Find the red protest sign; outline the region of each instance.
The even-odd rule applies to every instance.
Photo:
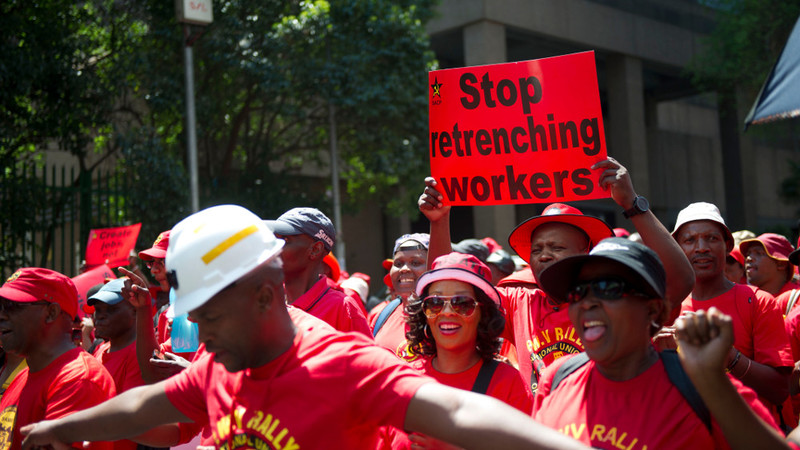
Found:
[[[82,317],[90,312],[93,308],[86,305],[87,297],[87,293],[90,288],[98,284],[104,283],[107,278],[115,279],[116,277],[111,269],[108,265],[103,264],[72,278],[78,292],[79,303],[78,314]]]
[[[605,139],[593,51],[537,60],[432,71],[429,75],[430,92],[429,101],[429,151],[432,176],[439,182],[439,190],[451,205],[542,203],[575,201],[610,197],[598,184],[600,170],[590,171],[591,164],[606,159]]]
[[[141,222],[133,225],[120,227],[96,229],[90,230],[90,234],[87,246],[86,255],[86,266],[91,267],[103,264],[113,267],[127,265],[130,252],[134,247],[141,227]]]

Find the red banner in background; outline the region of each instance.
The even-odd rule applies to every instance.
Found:
[[[79,304],[78,313],[81,318],[90,310],[86,308],[87,293],[90,288],[98,284],[104,283],[107,278],[112,279],[117,278],[111,268],[107,265],[103,264],[72,278],[78,292]]]
[[[598,184],[600,172],[588,169],[596,162],[606,159],[605,138],[595,64],[594,51],[529,61],[433,71],[429,73],[429,151],[432,176],[440,183],[438,189],[446,198],[446,203],[453,205],[504,204],[565,202],[610,197]]]
[[[90,230],[86,253],[86,263],[87,267],[93,267],[105,264],[112,268],[127,265],[130,251],[134,249],[142,223],[138,223],[133,225],[120,227],[95,229]]]

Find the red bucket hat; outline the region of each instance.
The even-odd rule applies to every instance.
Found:
[[[743,255],[747,255],[750,248],[754,245],[761,245],[769,257],[777,260],[789,262],[789,257],[794,249],[788,239],[781,235],[774,233],[764,233],[754,239],[750,239],[742,241],[739,246],[740,250]]]
[[[614,232],[604,221],[598,218],[585,215],[577,208],[562,203],[555,203],[547,206],[541,215],[530,218],[518,225],[511,233],[508,240],[511,247],[526,263],[530,263],[531,237],[536,228],[546,223],[563,223],[575,226],[587,234],[590,241],[590,248],[605,238],[614,237]]]
[[[154,259],[165,259],[169,243],[170,230],[160,233],[154,242],[151,248],[146,250],[140,251],[138,255],[141,260],[150,261]]]
[[[66,312],[72,318],[76,317],[78,306],[78,293],[75,285],[69,277],[49,269],[41,268],[22,268],[12,274],[0,288],[0,297],[16,302],[29,303],[43,300],[60,305],[62,311]]]

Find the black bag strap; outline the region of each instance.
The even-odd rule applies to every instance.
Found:
[[[678,352],[674,350],[663,350],[660,354],[661,359],[670,380],[704,424],[710,433],[712,432],[711,415],[705,404],[680,363]]]
[[[560,383],[561,381],[581,367],[585,365],[589,360],[588,355],[584,352],[582,352],[563,363],[557,370],[555,374],[551,385],[550,392],[554,391]]]
[[[480,369],[475,381],[470,391],[481,394],[486,394],[493,375],[500,363],[500,362],[494,359],[487,361],[485,361]]]
[[[398,297],[388,303],[384,309],[382,310],[377,319],[375,325],[373,329],[373,337],[377,336],[377,334],[393,311],[400,305],[401,299]]]

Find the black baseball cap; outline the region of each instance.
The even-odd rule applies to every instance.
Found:
[[[335,241],[335,229],[331,221],[326,215],[316,208],[304,207],[298,207],[290,210],[281,215],[277,220],[264,220],[265,224],[277,235],[290,236],[304,234],[309,236],[316,240],[323,242],[325,247],[329,252],[333,249]]]
[[[637,286],[645,293],[653,298],[664,299],[666,288],[666,274],[662,263],[656,253],[645,245],[623,238],[605,238],[597,244],[588,254],[569,257],[554,263],[543,271],[538,280],[540,286],[550,297],[559,302],[566,302],[568,293],[574,285],[583,265],[591,261],[598,261],[617,263],[631,270],[638,280]]]

